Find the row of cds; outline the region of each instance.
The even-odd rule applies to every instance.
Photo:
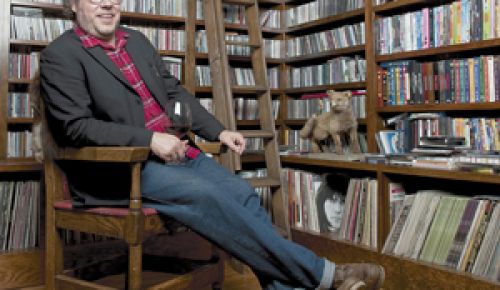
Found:
[[[252,69],[248,68],[231,68],[231,81],[234,85],[241,86],[255,86],[255,81]],[[210,68],[209,66],[200,66],[202,65],[196,67],[196,86],[211,86],[212,84]]]
[[[366,70],[366,60],[358,56],[353,57],[341,57],[328,60],[325,64],[311,66],[292,68],[288,70],[289,87],[294,88],[325,85],[330,85],[343,83],[360,82],[365,80]]]

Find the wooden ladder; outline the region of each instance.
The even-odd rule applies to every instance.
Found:
[[[259,125],[259,130],[237,130],[246,138],[263,138],[267,177],[249,179],[250,184],[255,187],[270,187],[272,195],[273,222],[282,234],[289,237],[289,227],[287,221],[287,213],[280,179],[281,169],[280,158],[278,148],[278,137],[276,132],[270,91],[267,79],[267,68],[266,64],[259,18],[259,11],[257,0],[204,0],[204,9],[205,27],[207,36],[208,52],[212,81],[213,99],[216,117],[230,130],[236,130],[235,111],[233,105],[233,91],[243,91],[247,94],[255,94],[258,101]],[[250,47],[252,68],[256,86],[248,87],[236,87],[231,84],[230,67],[226,51],[226,45],[241,45]],[[245,7],[245,17],[248,27],[248,42],[225,41],[225,27],[223,9],[223,4],[241,5]],[[222,163],[233,171],[241,169],[241,161],[238,155],[232,152],[228,152],[222,155]]]

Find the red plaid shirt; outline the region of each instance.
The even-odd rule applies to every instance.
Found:
[[[134,89],[141,99],[144,107],[145,125],[146,129],[156,132],[165,132],[165,128],[172,123],[164,111],[152,95],[147,87],[135,65],[132,61],[128,53],[124,48],[127,42],[128,34],[121,29],[117,29],[115,33],[115,47],[89,34],[78,26],[74,26],[74,31],[79,37],[84,47],[89,48],[94,47],[98,45],[102,47],[108,56],[119,69],[130,84]],[[189,158],[193,159],[201,152],[197,149],[189,146],[186,155]]]

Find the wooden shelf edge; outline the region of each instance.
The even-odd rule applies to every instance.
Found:
[[[434,111],[460,111],[483,110],[500,110],[500,102],[486,102],[482,103],[470,103],[448,104],[426,104],[408,105],[386,106],[377,108],[376,111],[379,113],[390,113],[411,112]]]
[[[283,164],[295,165],[318,166],[322,167],[342,169],[357,170],[369,172],[375,172],[379,169],[378,165],[361,162],[342,161],[336,160],[320,159],[316,157],[309,157],[305,155],[282,155],[281,160]]]
[[[282,0],[258,0],[258,3],[261,4],[274,4],[279,5],[277,4],[282,4]]]
[[[17,0],[11,0],[11,6],[25,7],[36,8],[40,8],[46,10],[54,11],[58,11],[62,12],[63,8],[64,7],[60,4],[47,3],[37,2],[32,2]]]
[[[366,87],[366,83],[364,82],[355,82],[351,83],[343,83],[330,85],[314,86],[310,87],[294,88],[288,88],[283,90],[285,93],[292,94],[315,92],[330,90],[342,90],[361,89],[365,89]]]
[[[6,160],[0,161],[0,173],[13,172],[36,172],[42,170],[43,164],[39,163],[33,159],[30,160],[20,161],[8,160]]]
[[[308,119],[296,119],[288,118],[286,119],[282,119],[283,123],[289,125],[304,125],[307,120]],[[361,119],[357,119],[358,125],[366,125],[367,122],[366,119],[362,118]]]
[[[158,50],[158,53],[162,56],[171,56],[184,58],[185,56],[185,51],[167,50]]]
[[[429,178],[471,182],[475,182],[495,184],[500,184],[500,174],[494,174],[471,172],[459,170],[433,169],[429,168],[379,164],[373,164],[355,161],[345,161],[322,159],[315,157],[309,157],[306,155],[282,155],[281,160],[283,164],[313,166],[342,169],[346,169],[373,172],[380,172],[384,174],[401,175],[415,176]]]
[[[378,5],[374,5],[372,10],[376,13],[389,12],[393,10],[399,9],[414,5],[423,5],[435,3],[437,1],[429,0],[400,0],[396,1],[390,2],[384,4]]]
[[[375,252],[356,245],[340,241],[333,240],[325,236],[312,234],[298,230],[292,228],[292,239],[302,245],[311,249],[320,256],[328,258],[336,263],[350,263],[363,262],[380,264],[384,266],[386,273],[386,280],[384,284],[384,289],[405,289],[409,290],[426,289],[462,289],[471,289],[494,290],[499,288],[500,284],[466,273],[460,272],[440,266],[430,264]]]
[[[389,165],[381,165],[381,171],[386,174],[401,175],[417,176],[421,177],[430,178],[450,180],[471,182],[475,182],[495,184],[500,184],[500,175],[498,174],[481,173],[456,170],[435,169],[405,166]]]
[[[28,85],[31,81],[31,79],[27,78],[20,78],[22,79],[14,78],[9,78],[8,81],[9,84],[23,84]]]
[[[9,42],[11,46],[23,46],[38,47],[42,48],[47,46],[49,43],[48,41],[40,40],[34,40],[14,39],[10,39]]]
[[[229,55],[228,53],[228,60],[231,61],[246,61],[250,62],[251,60],[251,56],[239,55]],[[266,63],[271,64],[281,64],[285,62],[285,60],[283,59],[266,57]],[[209,58],[208,53],[202,52],[196,52],[195,57],[197,59],[203,59],[208,60]]]
[[[162,15],[154,14],[150,14],[139,12],[138,12],[121,11],[121,17],[123,21],[123,19],[138,20],[144,21],[144,20],[157,22],[168,23],[174,23],[183,24],[187,21],[184,17],[180,16]]]
[[[410,51],[400,52],[391,54],[377,55],[375,57],[375,62],[386,62],[406,59],[410,59],[454,53],[470,51],[481,49],[495,48],[500,47],[500,38],[484,40],[467,43],[450,45],[432,48]]]
[[[2,252],[0,255],[0,284],[3,289],[17,289],[30,286],[41,285],[43,280],[42,269],[43,269],[42,262],[42,252],[38,249],[29,250],[8,252]]]
[[[226,30],[247,31],[248,31],[248,26],[245,24],[229,23],[225,23],[225,26]],[[261,29],[262,33],[275,34],[277,35],[282,34],[288,32],[285,30],[278,29],[263,27],[261,27]],[[205,27],[205,20],[203,19],[196,19],[195,24],[200,27]]]
[[[8,117],[7,119],[7,123],[10,124],[33,124],[34,120],[33,118],[25,117]]]

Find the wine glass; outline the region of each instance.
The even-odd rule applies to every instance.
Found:
[[[184,138],[190,130],[192,125],[192,116],[190,107],[188,103],[176,100],[167,104],[166,113],[170,120],[170,124],[165,128],[167,133],[175,135],[179,138]]]

